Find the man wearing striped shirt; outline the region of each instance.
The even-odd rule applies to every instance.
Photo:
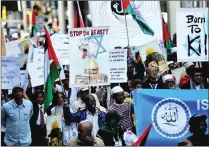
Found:
[[[114,99],[114,103],[112,104],[108,110],[108,111],[112,111],[114,110],[118,112],[118,114],[123,118],[120,121],[120,123],[125,130],[132,130],[135,134],[135,129],[133,121],[132,114],[134,113],[133,108],[133,106],[131,102],[123,100],[125,99],[124,94],[124,93],[123,89],[119,86],[115,86],[111,91],[112,97]]]

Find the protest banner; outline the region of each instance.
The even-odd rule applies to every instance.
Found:
[[[12,89],[14,86],[19,85],[20,85],[20,64],[19,59],[18,57],[8,56],[2,56],[1,60],[2,66],[1,84],[1,89]]]
[[[51,36],[52,43],[55,50],[57,56],[59,60],[62,65],[69,65],[69,56],[70,58],[69,53],[69,36],[66,34],[55,34]]]
[[[32,87],[41,86],[39,85],[44,85],[44,62],[42,59],[42,61],[30,63],[27,64],[28,73],[29,73],[31,79],[31,83]],[[63,68],[62,67],[60,74],[60,80],[59,78],[55,80],[55,82],[61,80],[65,79],[65,76]]]
[[[108,52],[110,42],[108,36],[109,36],[108,27],[98,27],[94,28],[82,28],[70,29],[69,32],[69,45],[72,49],[70,51],[70,85],[75,87],[86,86],[108,85],[109,83],[110,74],[109,69],[109,50]]]
[[[33,62],[40,62],[40,61],[44,62],[44,49],[36,48],[34,48],[33,58]]]
[[[28,58],[28,54],[19,54],[18,56],[20,60],[20,69],[22,70],[26,70],[27,62]]]
[[[109,58],[110,74],[110,82],[113,83],[123,83],[127,82],[127,49],[115,49],[110,51],[109,52]]]
[[[149,67],[159,67],[159,72],[162,73],[169,70],[169,68],[167,64],[159,46],[159,44],[157,40],[155,40],[153,41],[148,43],[141,46],[137,46],[133,47],[135,48],[135,54],[138,53],[139,53],[141,57],[143,62],[144,62],[146,68]]]
[[[110,48],[112,48],[116,46],[128,46],[128,41],[127,37],[128,37],[129,37],[129,41],[131,46],[140,46],[144,44],[152,41],[156,39],[159,41],[163,39],[162,30],[162,20],[160,6],[160,2],[158,1],[131,1],[135,12],[136,16],[140,16],[143,21],[148,26],[154,31],[154,36],[148,35],[143,33],[142,29],[140,27],[131,15],[127,15],[127,13],[124,13],[122,6],[121,1],[89,1],[89,7],[91,15],[92,25],[93,27],[104,26],[109,26],[109,34],[112,34],[108,37],[110,41],[109,44],[111,45]],[[125,16],[126,14],[126,20],[125,18],[124,14]],[[128,36],[127,36],[127,32],[128,30]],[[127,26],[127,30],[126,29]]]
[[[176,80],[176,84],[179,84],[181,79],[182,78],[186,75],[186,71],[185,67],[179,67],[181,68],[177,68],[172,70],[171,71],[174,76]]]
[[[52,116],[47,116],[46,124],[47,134],[47,135],[50,139],[49,145],[52,146],[62,146],[62,125],[63,127],[62,120],[62,116],[60,115],[50,115]]]
[[[6,55],[9,56],[19,56],[17,55],[22,53],[21,52],[19,46],[20,41],[18,40],[13,40],[15,41],[10,41],[6,43],[6,51],[7,49]]]
[[[208,118],[208,90],[147,90],[141,89],[133,93],[134,105],[134,110],[135,114],[136,124],[136,128],[137,136],[140,136],[147,126],[152,123],[153,124],[146,142],[146,146],[161,146],[159,145],[168,146],[177,146],[179,142],[183,141],[183,140],[192,135],[189,131],[189,126],[188,122],[191,116],[197,114],[202,115],[206,115]],[[208,131],[205,133],[208,134]]]
[[[23,86],[25,81],[25,78],[26,70],[20,70],[20,85]]]
[[[176,20],[177,36],[177,61],[180,62],[185,62],[190,61],[194,62],[201,61],[208,61],[208,50],[209,52],[208,45],[209,38],[208,33],[208,29],[209,25],[208,18],[209,17],[208,12],[208,8],[178,8],[176,11],[176,16],[177,22]]]

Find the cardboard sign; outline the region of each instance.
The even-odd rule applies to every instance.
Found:
[[[177,36],[177,58],[178,62],[186,62],[190,61],[194,62],[201,61],[208,61],[208,51],[209,53],[208,44],[209,39],[208,32],[209,23],[208,19],[209,15],[208,14],[208,8],[178,8],[176,12],[176,16],[177,22],[176,20]]]
[[[0,88],[5,89],[13,89],[14,86],[19,85],[20,85],[20,62],[18,57],[8,56],[2,56],[1,62],[2,64],[2,70],[1,81],[2,87]]]

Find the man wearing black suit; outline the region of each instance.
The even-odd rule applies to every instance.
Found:
[[[35,94],[33,105],[33,112],[34,112],[32,116],[30,121],[32,138],[32,146],[47,146],[46,133],[46,118],[44,114],[43,104],[44,100],[44,95],[43,91],[37,91]]]
[[[163,82],[157,79],[158,70],[159,72],[158,68],[153,67],[149,67],[146,69],[147,75],[147,79],[142,85],[143,89],[165,89],[165,85],[162,83]]]

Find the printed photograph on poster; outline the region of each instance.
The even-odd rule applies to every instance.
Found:
[[[70,51],[70,85],[78,87],[83,86],[87,86],[108,85],[109,83],[110,74],[109,69],[109,42],[110,40],[108,38],[109,34],[108,32],[109,28],[107,27],[98,27],[94,28],[82,28],[70,29],[69,40],[69,45],[72,49]]]
[[[144,45],[137,47],[135,45],[135,54],[139,53],[141,57],[144,64],[146,68],[149,67],[155,67],[159,68],[159,72],[162,73],[169,70],[169,68],[166,62],[159,46],[159,44],[157,40],[150,42]]]
[[[209,38],[208,33],[209,23],[208,19],[209,15],[209,9],[207,8],[178,8],[176,12],[176,16],[177,20],[176,22],[177,36],[177,58],[178,62],[186,62],[190,61],[195,62],[199,62],[208,61],[208,54],[209,50],[208,45]]]
[[[62,146],[62,135],[63,137],[62,132],[62,116],[60,115],[50,115],[52,116],[47,116],[46,126],[47,132],[47,137],[51,138],[50,139],[50,146]]]

